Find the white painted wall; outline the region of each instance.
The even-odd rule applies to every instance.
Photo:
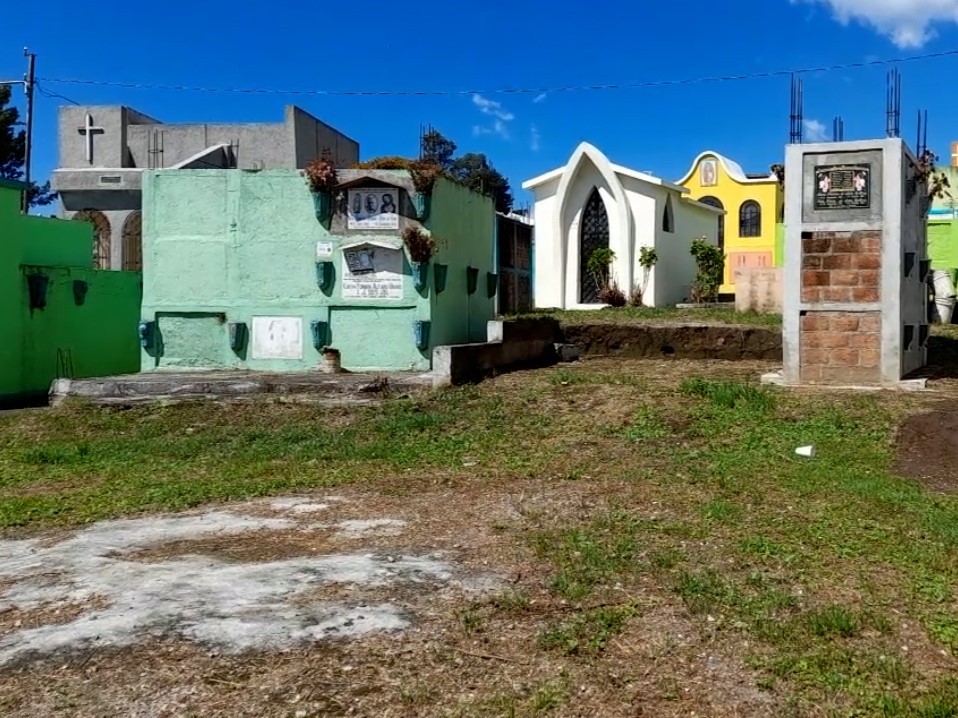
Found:
[[[537,191],[533,212],[535,223],[535,241],[533,245],[533,253],[534,291],[533,304],[535,308],[562,308],[563,302],[561,276],[562,268],[557,254],[553,249],[561,240],[557,219],[557,202],[556,191],[558,187],[558,178],[555,181],[541,187]]]

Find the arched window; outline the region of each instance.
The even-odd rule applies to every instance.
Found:
[[[129,214],[123,225],[122,244],[122,269],[128,271],[142,271],[142,220],[140,211],[136,210]]]
[[[93,263],[94,268],[101,269],[109,269],[111,265],[111,230],[109,221],[103,213],[97,210],[86,209],[76,213],[73,217],[74,220],[90,222],[94,228],[92,251]]]
[[[670,193],[667,197],[663,213],[662,226],[663,231],[670,233],[674,232],[674,213],[671,194]]]
[[[720,249],[724,249],[725,234],[725,215],[719,215],[718,220],[718,246]],[[713,196],[707,196],[698,200],[699,202],[719,209],[724,210],[724,204],[717,198]]]
[[[756,237],[761,236],[761,209],[759,204],[752,200],[747,200],[741,205],[739,215],[739,236],[743,238]]]
[[[606,208],[597,188],[594,188],[584,208],[580,225],[579,266],[580,302],[584,304],[591,304],[598,303],[598,293],[600,288],[588,268],[589,259],[595,250],[609,248],[610,243],[609,222]]]

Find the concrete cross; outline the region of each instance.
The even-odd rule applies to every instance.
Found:
[[[93,119],[91,115],[87,113],[85,120],[85,126],[78,128],[79,133],[86,136],[86,157],[88,162],[92,164],[93,160],[93,134],[105,134],[105,128],[93,125]]]

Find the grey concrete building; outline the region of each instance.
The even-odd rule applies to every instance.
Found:
[[[167,124],[124,106],[71,106],[59,108],[59,167],[53,173],[51,184],[60,197],[62,218],[86,219],[95,225],[94,260],[99,268],[138,270],[141,266],[141,174],[143,170],[204,168],[267,169],[303,168],[309,161],[327,152],[339,167],[348,167],[359,161],[359,144],[296,106],[286,106],[284,122],[233,124]]]

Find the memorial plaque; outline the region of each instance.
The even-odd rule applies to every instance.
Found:
[[[343,251],[343,268],[341,284],[343,298],[363,300],[378,299],[402,299],[404,290],[403,283],[403,255],[401,250],[366,246],[351,248]]]
[[[871,164],[859,164],[815,166],[814,210],[868,209],[871,205]]]

